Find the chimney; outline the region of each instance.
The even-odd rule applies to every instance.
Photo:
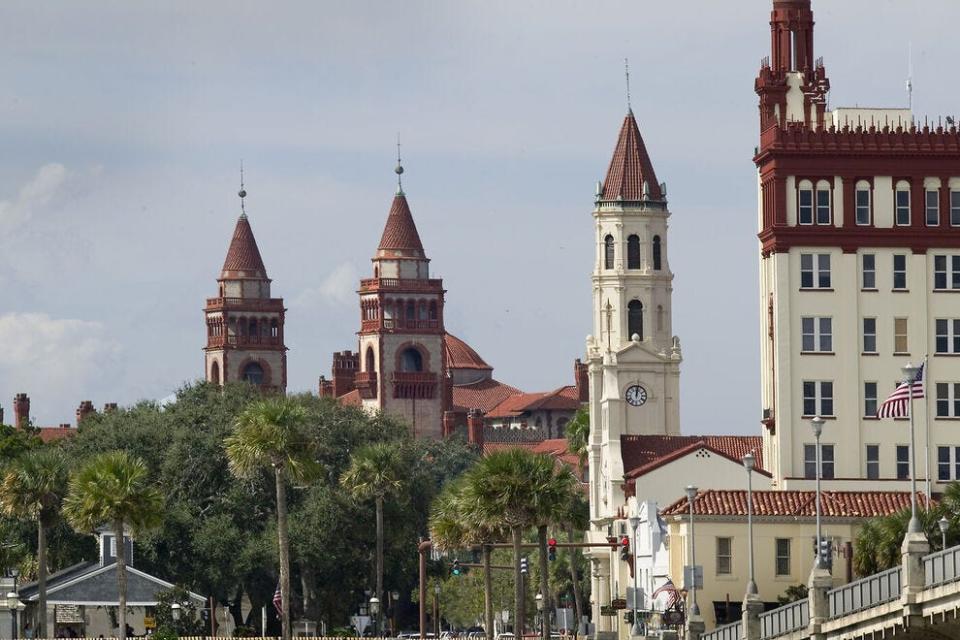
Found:
[[[14,399],[14,427],[19,429],[29,425],[30,419],[30,399],[26,393],[17,393]]]
[[[116,411],[118,407],[117,403],[113,402],[109,403],[105,403],[103,411],[104,413],[108,413]]]
[[[584,403],[589,401],[589,385],[588,366],[579,359],[576,359],[574,369],[575,384],[577,397],[579,402]]]
[[[483,412],[478,409],[471,409],[468,413],[467,417],[468,437],[468,442],[476,445],[482,449],[484,445],[484,427]]]
[[[325,376],[320,376],[318,386],[318,394],[320,398],[335,397],[333,382],[326,379]]]
[[[76,422],[78,428],[82,421],[89,415],[95,413],[95,408],[90,400],[82,400],[80,403],[76,411]]]
[[[4,410],[2,406],[0,406],[0,424],[4,424]]]

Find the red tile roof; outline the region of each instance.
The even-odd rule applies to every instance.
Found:
[[[576,397],[576,387],[562,387],[551,392],[523,393],[507,398],[488,413],[486,417],[499,418],[516,417],[528,412],[539,410],[568,411],[575,411],[582,405]]]
[[[355,389],[338,397],[337,400],[342,406],[353,406],[357,407],[362,406],[362,403],[359,391]]]
[[[378,250],[387,252],[398,251],[418,257],[424,257],[424,250],[405,195],[401,193],[396,195],[393,201],[381,239]]]
[[[615,200],[619,198],[628,201],[638,201],[642,199],[644,181],[648,182],[649,198],[657,200],[662,199],[662,193],[635,119],[631,109],[625,117],[602,190],[602,199],[607,200]]]
[[[626,476],[632,479],[645,474],[667,463],[704,448],[740,464],[744,455],[748,452],[752,452],[756,458],[756,471],[768,475],[763,465],[762,436],[674,436],[652,435],[628,435],[621,437],[621,455]]]
[[[517,389],[491,378],[467,385],[455,385],[452,390],[453,398],[453,404],[463,410],[478,409],[486,413],[502,402],[505,398],[522,393]]]
[[[910,492],[881,492],[821,491],[821,514],[825,517],[852,518],[865,518],[889,515],[910,507]],[[753,511],[755,516],[782,516],[815,517],[815,491],[788,491],[763,490],[753,492]],[[709,490],[699,491],[694,500],[694,514],[705,516],[747,516],[747,490]],[[685,515],[689,513],[688,498],[682,497],[662,511],[663,516],[674,515]],[[918,493],[918,504],[925,504],[924,496]]]
[[[237,222],[222,270],[221,278],[240,277],[267,278],[266,270],[263,262],[249,222],[245,214],[241,214]]]
[[[497,451],[505,450],[515,448],[521,448],[526,449],[535,453],[541,453],[549,455],[567,464],[576,470],[578,465],[578,458],[569,452],[568,447],[568,441],[564,438],[558,438],[532,442],[485,442],[483,446],[483,451],[484,455]]]
[[[448,333],[444,334],[444,343],[446,363],[448,369],[465,369],[488,370],[492,371],[493,368],[482,359],[477,352],[464,342],[455,336]]]

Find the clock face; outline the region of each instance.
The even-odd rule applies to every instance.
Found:
[[[628,387],[625,394],[625,398],[628,403],[633,406],[642,406],[647,400],[647,391],[642,385],[633,385]]]

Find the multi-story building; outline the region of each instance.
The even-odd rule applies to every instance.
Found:
[[[815,469],[815,440],[808,420],[819,414],[827,421],[822,433],[824,472],[828,487],[839,489],[908,489],[909,431],[906,420],[877,421],[876,410],[902,377],[900,368],[909,362],[919,364],[926,358],[926,399],[914,402],[918,477],[932,476],[934,493],[960,476],[960,438],[955,429],[960,416],[960,233],[960,136],[954,123],[919,121],[906,109],[826,108],[830,84],[822,60],[814,56],[814,23],[810,0],[774,0],[771,21],[772,54],[763,60],[756,84],[760,107],[760,142],[755,155],[759,184],[762,417],[764,428],[764,457],[776,488],[810,488]]]

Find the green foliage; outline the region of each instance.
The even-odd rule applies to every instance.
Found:
[[[59,520],[62,502],[67,489],[68,473],[68,463],[62,452],[54,448],[45,447],[26,451],[12,462],[7,468],[0,482],[0,508],[7,516],[36,523],[48,529]]]
[[[109,451],[95,456],[84,464],[71,478],[69,493],[64,501],[63,513],[73,527],[80,531],[92,531],[100,526],[121,523],[129,526],[136,532],[148,529],[158,524],[162,518],[163,496],[150,481],[148,468],[143,460],[124,451]]]
[[[155,609],[155,617],[157,625],[157,630],[153,637],[155,638],[165,631],[169,637],[175,638],[181,636],[203,636],[206,630],[206,626],[201,618],[198,606],[185,588],[176,585],[170,589],[160,592],[157,597],[158,603]],[[175,617],[173,607],[174,603],[180,604],[179,613]]]
[[[784,605],[808,598],[808,589],[807,585],[803,583],[787,587],[783,595],[777,597],[777,601],[780,605]]]
[[[296,400],[278,396],[257,401],[248,406],[238,417],[235,432],[225,438],[224,442],[231,471],[241,478],[250,478],[267,468],[281,469],[292,480],[303,481],[316,475],[317,469],[313,454],[313,442],[304,426],[307,412]]]
[[[590,425],[589,420],[589,411],[587,405],[582,405],[578,410],[574,417],[567,425],[565,432],[568,442],[568,451],[573,455],[577,456],[579,469],[582,471],[586,466],[588,454]]]
[[[0,424],[0,463],[10,462],[29,450],[39,448],[43,444],[39,436],[39,430],[27,424],[21,429],[17,429],[13,426]]]
[[[341,482],[354,497],[360,500],[379,499],[400,495],[410,464],[408,452],[394,443],[378,442],[365,445],[356,450],[351,459],[350,465],[341,477]]]

